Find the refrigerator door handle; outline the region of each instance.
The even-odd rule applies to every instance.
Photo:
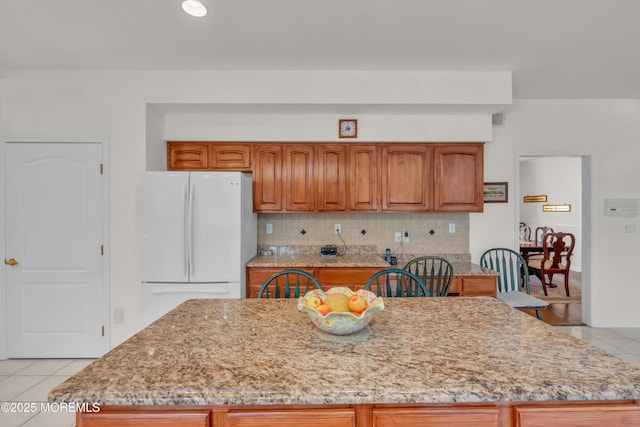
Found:
[[[176,294],[180,295],[187,294],[198,294],[219,295],[225,295],[231,292],[227,290],[221,290],[217,291],[213,290],[209,291],[201,290],[181,290],[159,290],[149,292],[153,295],[169,295]]]
[[[191,178],[189,181],[189,216],[188,241],[188,245],[189,273],[189,281],[194,274],[194,232],[193,228],[194,220],[194,210],[195,188],[195,183]]]
[[[184,231],[183,236],[183,250],[184,272],[187,279],[189,275],[189,256],[190,258],[189,249],[189,231],[190,227],[189,220],[190,216],[189,197],[189,189],[188,182],[184,189],[184,201],[183,224]]]

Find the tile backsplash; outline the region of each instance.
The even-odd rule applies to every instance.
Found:
[[[420,254],[469,254],[469,215],[465,213],[379,213],[346,214],[338,213],[275,214],[260,213],[258,217],[258,244],[260,248],[289,246],[342,245],[375,247],[378,254],[384,254],[386,248],[390,248],[393,254],[411,253]],[[409,242],[399,243],[395,242],[395,232],[409,233]],[[334,231],[335,224],[340,224],[342,229],[341,235],[343,243]],[[449,233],[449,224],[455,224],[455,233]],[[271,224],[272,234],[267,234],[267,224]]]

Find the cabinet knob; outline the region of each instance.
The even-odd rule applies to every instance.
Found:
[[[10,258],[9,260],[5,259],[5,264],[11,266],[15,266],[19,264],[14,258]]]

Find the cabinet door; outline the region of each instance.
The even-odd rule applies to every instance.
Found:
[[[314,210],[315,189],[313,155],[313,145],[295,145],[285,145],[285,160],[284,177],[285,187],[284,191],[285,199],[285,209],[288,211],[301,211],[306,212]]]
[[[483,144],[449,144],[451,145],[434,146],[434,210],[452,212],[483,212]]]
[[[183,142],[167,142],[167,170],[204,170],[208,168],[208,143]]]
[[[316,210],[321,211],[345,211],[347,206],[346,197],[346,185],[347,181],[346,172],[347,151],[345,145],[320,145],[316,147],[315,158],[317,185]]]
[[[239,171],[250,170],[251,166],[251,146],[248,144],[231,143],[227,144],[212,143],[210,146],[210,169],[215,170],[230,170]]]
[[[432,190],[431,147],[424,144],[387,144],[382,147],[382,174],[381,179],[382,211],[413,211],[422,212],[431,210]]]
[[[258,212],[263,211],[281,211],[283,207],[282,200],[282,192],[283,188],[282,175],[283,158],[281,145],[258,145],[254,147],[253,160],[254,165],[253,170],[253,187],[254,211]]]
[[[349,204],[348,208],[352,211],[374,211],[378,210],[379,182],[379,166],[378,145],[358,145],[354,144],[348,146],[349,154],[349,179],[348,192]]]

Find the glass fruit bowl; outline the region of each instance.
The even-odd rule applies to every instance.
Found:
[[[316,289],[308,292],[303,296],[298,298],[298,309],[307,312],[311,320],[316,326],[322,330],[335,335],[345,335],[357,332],[369,325],[375,313],[384,310],[384,304],[382,298],[377,296],[372,292],[362,289],[355,291],[345,287],[336,287],[325,291]],[[330,295],[340,293],[350,297],[355,294],[361,296],[366,302],[366,309],[358,314],[348,311],[333,311],[323,314],[315,308],[308,305],[308,301],[313,297],[319,297],[323,303]]]

